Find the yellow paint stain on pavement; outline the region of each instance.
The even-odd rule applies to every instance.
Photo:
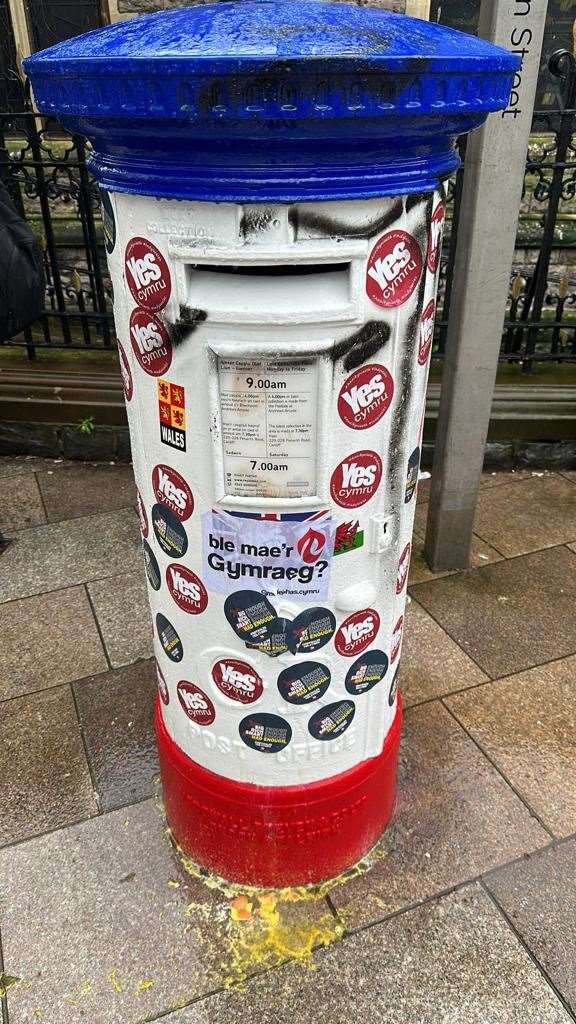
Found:
[[[139,996],[150,989],[155,986],[155,981],[152,979],[143,979],[138,982],[134,991],[137,996]]]
[[[5,997],[10,989],[22,983],[22,979],[18,977],[10,975],[4,972],[0,972],[0,998]]]
[[[252,918],[253,905],[244,894],[233,899],[232,900],[230,906],[230,916],[233,921],[246,921]]]
[[[77,988],[68,993],[64,999],[65,1002],[72,1006],[78,1006],[83,998],[91,994],[94,988],[94,982],[87,980],[79,984]]]
[[[336,878],[318,884],[272,889],[237,885],[212,874],[194,863],[174,844],[184,870],[208,888],[220,892],[227,900],[224,917],[222,904],[189,903],[185,914],[193,921],[208,923],[213,926],[214,945],[224,949],[224,986],[230,988],[243,988],[250,975],[292,961],[314,970],[312,955],[316,949],[328,946],[342,938],[346,930],[342,914],[334,916],[325,904],[325,897],[337,887],[368,872],[375,864],[389,856],[386,841],[382,841],[359,862]],[[324,904],[322,909],[307,911],[305,907],[297,908],[294,904]],[[204,928],[202,936],[205,943],[210,941]],[[193,930],[194,924],[190,923],[186,930]]]
[[[108,980],[116,992],[119,993],[123,992],[125,987],[124,983],[118,976],[118,972],[115,967],[108,976]]]
[[[230,903],[230,914],[227,929],[229,959],[224,985],[228,988],[242,988],[251,974],[258,970],[273,968],[289,960],[311,967],[313,950],[323,946],[327,946],[342,937],[344,930],[343,926],[328,910],[311,920],[302,915],[302,920],[294,919],[286,909],[275,892],[264,892],[255,899],[252,912],[244,917],[238,917],[235,905],[241,897],[237,897]]]
[[[181,902],[187,888],[185,880],[173,876],[165,881],[171,890],[170,903],[184,919],[174,935],[174,956],[179,957],[190,933],[196,933],[190,948],[195,964],[190,980],[190,991],[185,997],[179,992],[171,1009],[187,1004],[201,992],[210,990],[216,984],[242,991],[252,976],[290,962],[310,970],[315,969],[313,952],[338,942],[346,932],[346,914],[332,912],[325,899],[333,890],[366,873],[377,863],[389,856],[390,846],[387,836],[355,865],[337,877],[315,884],[274,889],[234,884],[198,866],[178,848],[167,831],[180,863],[186,873],[206,887],[205,895],[195,886],[196,901]],[[155,980],[158,964],[139,965],[144,977],[130,977],[130,970],[102,964],[99,979],[81,981],[64,995],[64,1001],[87,1015],[92,1000],[103,997],[104,981],[108,990],[108,998],[112,998],[111,990],[129,1000],[145,1002],[145,995],[152,989],[163,990],[166,979],[161,972]],[[15,977],[0,973],[0,996],[14,986],[27,984]],[[39,1018],[44,1011],[38,1006],[34,1012]]]

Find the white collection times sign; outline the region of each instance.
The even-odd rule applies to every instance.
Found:
[[[279,360],[224,358],[218,360],[219,391],[223,441],[224,475],[226,493],[233,496],[294,498],[314,495],[316,491],[316,428],[318,385],[318,366],[316,360],[299,358]]]

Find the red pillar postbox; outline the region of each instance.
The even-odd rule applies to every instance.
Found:
[[[121,369],[128,413],[158,670],[157,731],[167,816],[178,843],[199,864],[231,880],[269,886],[313,882],[336,875],[361,857],[379,838],[393,811],[401,713],[397,689],[425,399],[445,215],[444,182],[459,164],[453,140],[506,104],[517,58],[476,38],[368,7],[307,1],[297,3],[248,0],[186,8],[138,18],[57,45],[24,61],[41,111],[54,114],[92,143],[91,168],[100,185]]]

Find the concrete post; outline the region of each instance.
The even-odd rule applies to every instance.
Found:
[[[453,285],[437,431],[425,549],[426,560],[434,571],[468,567],[477,499],[494,388],[516,236],[518,216],[547,9],[547,0],[482,0],[479,35],[521,55],[524,63],[516,78],[507,109],[491,115],[485,126],[468,139]]]

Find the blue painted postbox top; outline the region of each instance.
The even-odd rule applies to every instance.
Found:
[[[454,138],[481,125],[489,112],[505,108],[520,58],[482,40],[437,25],[371,7],[311,0],[237,0],[191,6],[139,17],[70,39],[25,59],[39,111],[57,116],[69,130],[89,137],[93,148],[91,167],[103,186],[112,190],[177,198],[241,201],[286,201],[357,198],[430,190],[459,165]]]

